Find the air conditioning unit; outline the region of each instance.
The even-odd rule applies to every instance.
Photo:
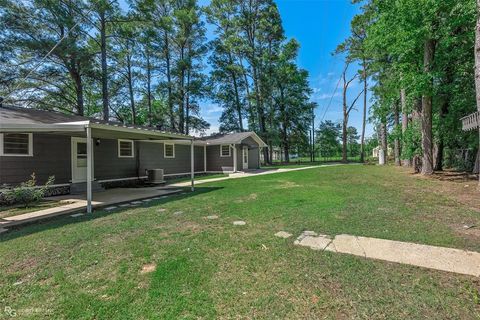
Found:
[[[164,176],[164,170],[162,169],[149,169],[147,170],[148,182],[155,184],[161,184],[165,183]]]

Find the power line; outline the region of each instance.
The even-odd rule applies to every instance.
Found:
[[[324,119],[328,110],[330,107],[337,90],[340,84],[343,74],[342,72],[338,81],[334,91],[331,96],[328,104],[325,110],[321,120],[320,122],[322,122]]]

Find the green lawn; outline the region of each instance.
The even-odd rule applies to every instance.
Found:
[[[51,208],[56,207],[62,204],[58,201],[51,201],[45,200],[37,203],[34,203],[27,207],[21,205],[5,206],[0,206],[0,219],[23,214],[26,213],[42,210]]]
[[[474,319],[480,317],[480,281],[475,278],[333,253],[316,251],[293,245],[294,238],[283,240],[272,235],[281,229],[298,235],[305,229],[332,235],[344,233],[476,250],[480,250],[480,238],[463,236],[453,227],[468,221],[480,225],[479,214],[451,198],[448,192],[434,192],[441,182],[415,178],[392,167],[354,166],[328,167],[202,184],[194,194],[179,195],[138,208],[114,212],[96,212],[94,216],[77,219],[67,217],[28,227],[0,236],[0,315],[7,307],[14,308],[19,318],[106,319],[295,319],[302,318],[425,319]],[[142,274],[142,267],[155,263],[156,271]],[[233,226],[232,222],[240,219],[246,221],[247,226]],[[206,215],[219,215],[218,220],[206,220]],[[167,212],[158,212],[158,208],[165,208]],[[184,213],[179,215],[172,214],[180,210]]]

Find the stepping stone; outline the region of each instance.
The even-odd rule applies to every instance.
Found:
[[[153,200],[151,199],[146,199],[142,200],[142,202],[150,202]]]
[[[207,216],[206,219],[210,220],[214,220],[220,218],[216,215],[209,215],[211,216]]]
[[[130,207],[131,205],[127,203],[128,204],[123,204],[118,207],[120,207],[124,208],[125,207]]]
[[[177,216],[183,214],[183,211],[177,211],[173,213],[176,217]]]
[[[79,213],[78,214],[74,214],[70,216],[74,218],[75,218],[83,216],[85,214]]]
[[[297,239],[294,243],[296,245],[305,246],[310,248],[314,250],[325,250],[332,243],[332,239],[327,236],[321,235],[317,237],[313,236],[306,236],[304,237],[300,240]]]
[[[292,236],[293,235],[287,232],[281,231],[279,232],[278,232],[274,235],[277,237],[281,238],[286,239]]]
[[[153,200],[159,200],[162,198],[158,197],[154,197],[154,198],[151,199]]]
[[[112,207],[105,208],[106,211],[112,211],[117,209],[117,207],[116,206],[112,206]]]
[[[233,225],[238,226],[242,226],[246,225],[246,222],[244,221],[235,221],[234,220]]]
[[[133,205],[138,205],[142,204],[142,201],[134,201],[130,203]]]
[[[313,231],[304,231],[303,230],[302,235],[307,236],[317,236],[317,233]]]
[[[166,209],[165,208],[161,208],[156,211],[158,212],[166,212]]]

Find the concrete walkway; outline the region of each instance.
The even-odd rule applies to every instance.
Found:
[[[308,170],[318,168],[338,166],[345,165],[353,165],[351,164],[330,164],[328,165],[321,165],[311,166],[296,168],[289,168],[269,169],[265,169],[251,170],[244,172],[233,173],[226,177],[198,180],[195,181],[195,185],[207,183],[227,180],[234,179],[245,178],[254,176],[275,174],[296,171]],[[181,182],[177,183],[169,184],[170,187],[187,187],[191,185],[190,181],[186,182]]]
[[[305,246],[315,250],[323,250],[332,252],[349,254],[363,257],[427,268],[444,271],[480,277],[480,253],[471,251],[411,243],[396,241],[348,235],[338,235],[333,238],[326,235],[317,235],[311,231],[307,231],[300,235],[295,242],[296,245]]]
[[[57,207],[37,211],[0,219],[0,228],[6,228],[36,221],[57,216],[69,214],[77,212],[85,212],[87,204],[86,195],[65,195],[63,196],[49,197],[48,199],[64,203]],[[94,193],[92,204],[93,208],[96,209],[133,201],[136,201],[175,194],[183,190],[177,189],[169,189],[157,187],[150,187],[148,188],[116,188]]]

